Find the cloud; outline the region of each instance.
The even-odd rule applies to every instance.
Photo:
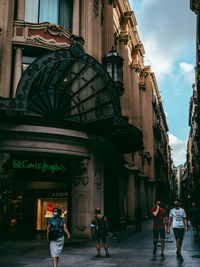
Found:
[[[189,64],[185,62],[181,62],[179,65],[183,72],[185,73],[189,73],[193,71],[194,71],[194,65],[193,64]]]
[[[187,141],[182,141],[175,136],[173,134],[169,133],[169,142],[172,149],[172,157],[175,164],[176,165],[177,165],[185,163],[186,159]]]
[[[172,0],[168,1],[158,0],[130,0],[130,3],[135,13],[138,25],[137,26],[140,38],[144,45],[145,51],[146,52],[145,59],[150,61],[152,70],[156,75],[158,81],[163,79],[166,74],[172,74],[174,69],[174,62],[185,55],[187,51],[195,50],[195,14],[190,10],[189,1],[187,0]],[[134,10],[134,6],[139,8],[135,9]],[[137,5],[133,4],[137,1]]]
[[[179,65],[180,71],[179,75],[180,80],[181,80],[188,83],[190,86],[193,82],[194,84],[195,78],[195,71],[194,64],[190,64],[186,62],[181,62]]]

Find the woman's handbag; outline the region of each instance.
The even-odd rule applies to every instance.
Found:
[[[55,241],[59,236],[59,230],[61,219],[60,217],[59,225],[58,226],[58,230],[50,231],[49,234],[49,241]]]

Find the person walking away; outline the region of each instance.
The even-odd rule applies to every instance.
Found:
[[[92,220],[91,225],[91,234],[92,238],[96,240],[96,245],[97,253],[96,257],[101,257],[100,248],[100,241],[101,239],[105,250],[106,256],[106,257],[110,257],[109,253],[108,252],[108,246],[107,242],[106,237],[108,233],[108,223],[106,217],[101,214],[101,210],[98,208],[96,208],[95,211],[95,215]]]
[[[136,232],[141,232],[142,220],[142,211],[139,205],[138,205],[135,211],[135,215],[136,227]]]
[[[47,229],[47,242],[50,243],[50,251],[52,259],[53,265],[53,267],[57,267],[58,261],[64,245],[64,231],[67,235],[68,239],[70,238],[70,234],[66,226],[66,224],[64,218],[61,217],[61,213],[62,213],[61,209],[55,208],[53,210],[53,217],[49,219]],[[52,231],[58,231],[58,238],[55,240],[50,240],[49,237],[49,233]]]
[[[157,245],[158,239],[160,234],[161,244],[161,257],[164,258],[164,248],[165,230],[165,224],[167,227],[167,218],[166,211],[165,209],[161,207],[161,201],[157,199],[155,203],[156,207],[152,208],[153,220],[153,240],[154,246],[153,251],[153,255],[156,255]]]
[[[198,234],[198,219],[200,211],[199,210],[196,206],[196,204],[193,200],[192,205],[192,206],[190,210],[189,211],[189,215],[192,227],[193,227],[194,236],[195,240],[197,240]]]
[[[174,203],[174,208],[170,210],[168,227],[167,232],[169,235],[170,233],[170,227],[172,223],[173,225],[173,230],[176,241],[177,253],[176,251],[177,257],[180,261],[183,261],[183,258],[181,254],[181,248],[185,231],[188,231],[187,221],[186,214],[184,209],[180,207],[180,203],[179,200],[175,200]]]

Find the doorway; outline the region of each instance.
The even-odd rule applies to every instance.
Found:
[[[37,201],[37,223],[36,230],[38,231],[42,231],[47,229],[48,220],[53,216],[53,210],[54,208],[58,208],[62,210],[61,218],[62,216],[65,220],[66,225],[67,224],[68,214],[68,199],[66,198],[59,199],[57,198],[38,198]]]

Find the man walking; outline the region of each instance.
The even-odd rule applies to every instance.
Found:
[[[100,248],[100,240],[102,240],[106,254],[106,257],[110,257],[109,253],[108,252],[108,246],[106,238],[108,231],[108,225],[106,217],[101,214],[101,210],[98,208],[96,208],[95,211],[95,215],[91,223],[91,235],[94,240],[94,238],[96,239],[96,243],[97,253],[96,257],[101,257]]]
[[[153,255],[156,255],[157,245],[159,235],[160,235],[161,243],[161,257],[164,258],[164,248],[165,230],[165,224],[167,227],[167,220],[166,211],[165,209],[161,207],[161,202],[160,200],[156,200],[155,205],[156,203],[156,207],[154,208],[152,208],[153,220],[153,240],[154,244]]]
[[[177,200],[175,200],[174,203],[175,208],[174,208],[170,210],[168,228],[167,232],[169,235],[170,231],[170,227],[173,222],[173,230],[176,241],[177,251],[177,258],[181,261],[183,261],[183,258],[181,254],[181,248],[183,240],[184,234],[184,232],[188,230],[186,214],[184,209],[180,207],[180,202]]]

